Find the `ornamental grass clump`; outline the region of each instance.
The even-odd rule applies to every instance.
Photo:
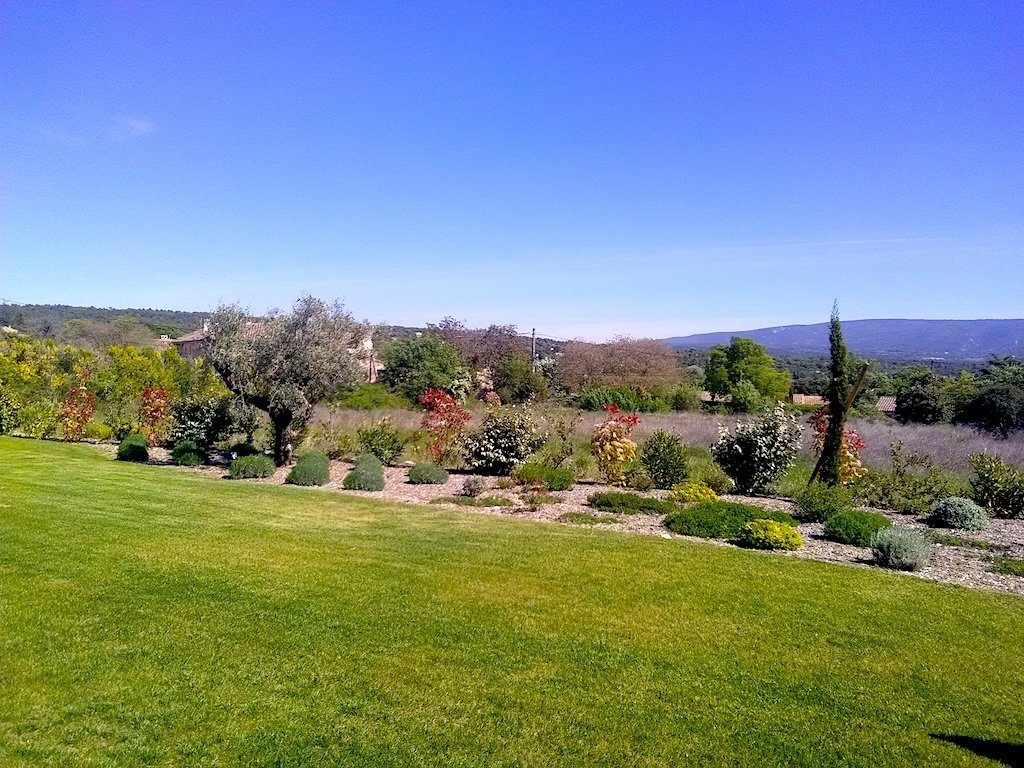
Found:
[[[148,450],[149,446],[149,442],[145,435],[137,433],[131,433],[124,438],[118,446],[116,456],[118,460],[139,463],[144,463],[148,461],[149,457]]]
[[[311,451],[301,455],[285,479],[285,483],[302,486],[321,486],[327,484],[330,478],[330,460],[326,454],[318,451]]]
[[[234,459],[229,468],[229,474],[232,479],[242,479],[265,478],[272,476],[276,469],[274,462],[269,456],[261,454],[257,455],[244,456]]]
[[[513,478],[519,485],[538,485],[543,489],[549,491],[562,491],[571,489],[575,483],[575,478],[571,470],[567,468],[555,467],[533,462],[529,462],[517,466],[513,471]]]
[[[972,500],[960,497],[949,497],[937,503],[932,509],[927,521],[931,526],[968,530],[983,530],[988,524],[988,515],[985,509]]]
[[[702,481],[688,481],[680,484],[673,485],[666,497],[670,501],[679,504],[697,503],[701,502],[718,500],[718,496],[712,488]]]
[[[803,542],[801,534],[793,527],[784,523],[769,519],[757,519],[746,524],[737,539],[739,545],[750,548],[768,550],[781,550],[794,551],[802,548]]]
[[[883,567],[899,570],[917,571],[926,567],[930,562],[932,543],[921,531],[907,526],[893,526],[878,532],[872,544],[873,555],[877,563]]]
[[[449,474],[447,471],[433,463],[421,462],[410,468],[408,474],[408,482],[411,484],[423,484],[428,485],[443,484],[448,480]]]
[[[861,547],[871,547],[878,532],[891,526],[891,521],[883,515],[863,510],[846,509],[835,513],[825,521],[824,530],[824,535],[829,540]]]
[[[348,490],[379,491],[383,490],[385,482],[382,462],[372,454],[361,454],[356,460],[352,470],[346,476],[343,481],[343,487]]]
[[[639,418],[635,413],[623,414],[616,405],[612,404],[605,407],[608,417],[596,427],[591,439],[591,447],[599,469],[609,484],[623,486],[627,484],[626,470],[636,457],[637,445],[630,437],[632,431],[639,423]]]
[[[725,539],[735,538],[741,535],[746,524],[755,520],[768,519],[793,527],[797,521],[787,513],[768,510],[757,506],[725,501],[710,501],[686,508],[677,508],[666,517],[665,524],[670,530],[676,533],[704,538]]]
[[[784,406],[780,403],[766,409],[761,417],[756,420],[738,423],[732,434],[723,425],[719,427],[720,437],[711,449],[712,456],[734,482],[739,493],[746,494],[764,493],[792,465],[800,444],[802,429],[797,423],[794,416],[787,416]]]

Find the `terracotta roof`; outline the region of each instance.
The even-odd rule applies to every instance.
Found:
[[[188,333],[178,338],[170,340],[174,344],[183,343],[201,341],[205,340],[209,335],[203,330],[199,329]]]
[[[893,413],[896,408],[896,396],[880,396],[876,404],[876,409],[884,413]]]

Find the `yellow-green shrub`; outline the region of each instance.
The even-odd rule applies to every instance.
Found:
[[[803,540],[801,534],[793,527],[770,519],[759,519],[747,523],[739,537],[738,543],[747,547],[759,549],[777,549],[794,551],[802,548]]]
[[[718,499],[718,496],[712,488],[702,481],[689,481],[679,484],[673,485],[667,495],[667,499],[675,503],[697,503],[707,501],[714,501]]]

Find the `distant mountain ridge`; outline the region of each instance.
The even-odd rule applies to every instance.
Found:
[[[868,319],[842,322],[844,337],[849,348],[865,357],[913,360],[938,359],[956,361],[982,361],[993,355],[1012,355],[1024,359],[1024,319],[960,320]],[[750,337],[767,348],[770,353],[798,355],[820,355],[828,353],[828,322],[806,325],[789,325],[742,331],[707,333],[667,338],[666,342],[674,347],[706,349],[719,344],[728,344],[732,336]]]

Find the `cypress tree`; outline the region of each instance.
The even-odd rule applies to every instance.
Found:
[[[839,485],[842,442],[846,418],[846,403],[851,386],[847,377],[848,353],[843,336],[837,308],[834,303],[830,324],[830,380],[827,392],[829,420],[823,444],[819,478],[823,483],[834,486]]]

